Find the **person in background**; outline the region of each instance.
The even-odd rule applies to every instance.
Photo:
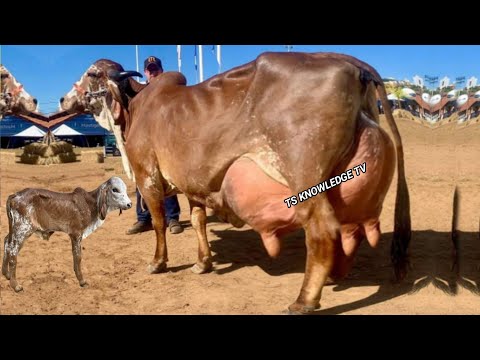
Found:
[[[152,220],[151,215],[137,188],[136,192],[137,198],[136,210],[137,212],[137,221],[126,233],[129,235],[143,232],[153,230]],[[165,208],[166,222],[171,233],[176,234],[182,233],[184,230],[179,222],[180,208],[177,195],[165,198],[164,204]],[[147,79],[147,83],[153,78],[163,73],[163,68],[160,59],[154,56],[149,56],[144,62],[144,72]]]

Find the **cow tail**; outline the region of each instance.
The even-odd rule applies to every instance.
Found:
[[[456,270],[457,274],[459,270],[459,252],[458,233],[457,228],[458,230],[458,206],[459,196],[458,189],[459,188],[455,187],[453,198],[452,224],[451,232],[452,248],[452,264],[451,271]]]
[[[404,156],[402,141],[389,104],[384,84],[376,82],[377,88],[385,114],[387,122],[392,132],[396,147],[398,180],[397,181],[397,190],[395,203],[394,226],[393,238],[391,248],[391,260],[393,264],[397,281],[401,281],[406,275],[409,263],[408,254],[408,250],[411,238],[411,227],[410,206],[409,193],[407,185],[405,173]]]

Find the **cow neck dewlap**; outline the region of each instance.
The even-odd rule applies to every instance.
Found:
[[[99,115],[94,115],[95,118],[98,123],[104,128],[109,131],[113,131],[112,124],[114,124],[114,121],[113,116],[110,110],[107,105],[105,97],[102,97],[102,109]]]

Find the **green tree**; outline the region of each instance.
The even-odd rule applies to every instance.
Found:
[[[392,94],[396,96],[397,100],[398,107],[400,110],[401,106],[401,102],[400,99],[402,99],[406,98],[405,94],[403,92],[403,88],[401,87],[388,84],[386,84],[386,90],[387,94]]]

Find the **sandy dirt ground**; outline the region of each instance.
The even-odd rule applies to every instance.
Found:
[[[0,314],[281,314],[296,298],[302,284],[305,260],[305,244],[302,230],[285,238],[283,253],[273,261],[267,256],[259,236],[247,227],[236,229],[210,215],[207,231],[215,263],[215,272],[197,276],[189,270],[196,260],[197,240],[188,218],[189,210],[185,196],[179,195],[185,232],[177,235],[168,234],[169,268],[167,273],[153,275],[147,274],[147,265],[154,255],[154,231],[128,237],[125,232],[135,221],[135,209],[130,209],[119,216],[117,212],[109,214],[103,226],[83,241],[83,273],[90,287],[80,288],[74,274],[70,242],[67,234],[55,233],[48,242],[34,236],[28,239],[19,257],[17,277],[25,290],[16,294],[2,275],[0,282]],[[399,119],[398,123],[405,147],[407,178],[410,192],[412,222],[411,269],[403,284],[392,284],[393,273],[389,258],[389,251],[393,228],[393,215],[396,177],[389,190],[381,216],[382,240],[378,249],[372,249],[364,242],[349,277],[338,284],[324,288],[319,314],[480,314],[480,239],[478,234],[480,210],[480,122],[459,129],[452,123],[433,130],[411,120]],[[9,194],[27,187],[40,187],[67,192],[78,186],[91,190],[113,175],[121,176],[127,184],[131,199],[135,199],[134,184],[122,173],[120,159],[108,157],[105,163],[83,163],[43,166],[1,163],[0,233],[2,241],[8,231],[5,202]],[[460,190],[459,238],[460,244],[460,277],[450,270],[452,249],[450,239],[453,191],[456,183]]]

